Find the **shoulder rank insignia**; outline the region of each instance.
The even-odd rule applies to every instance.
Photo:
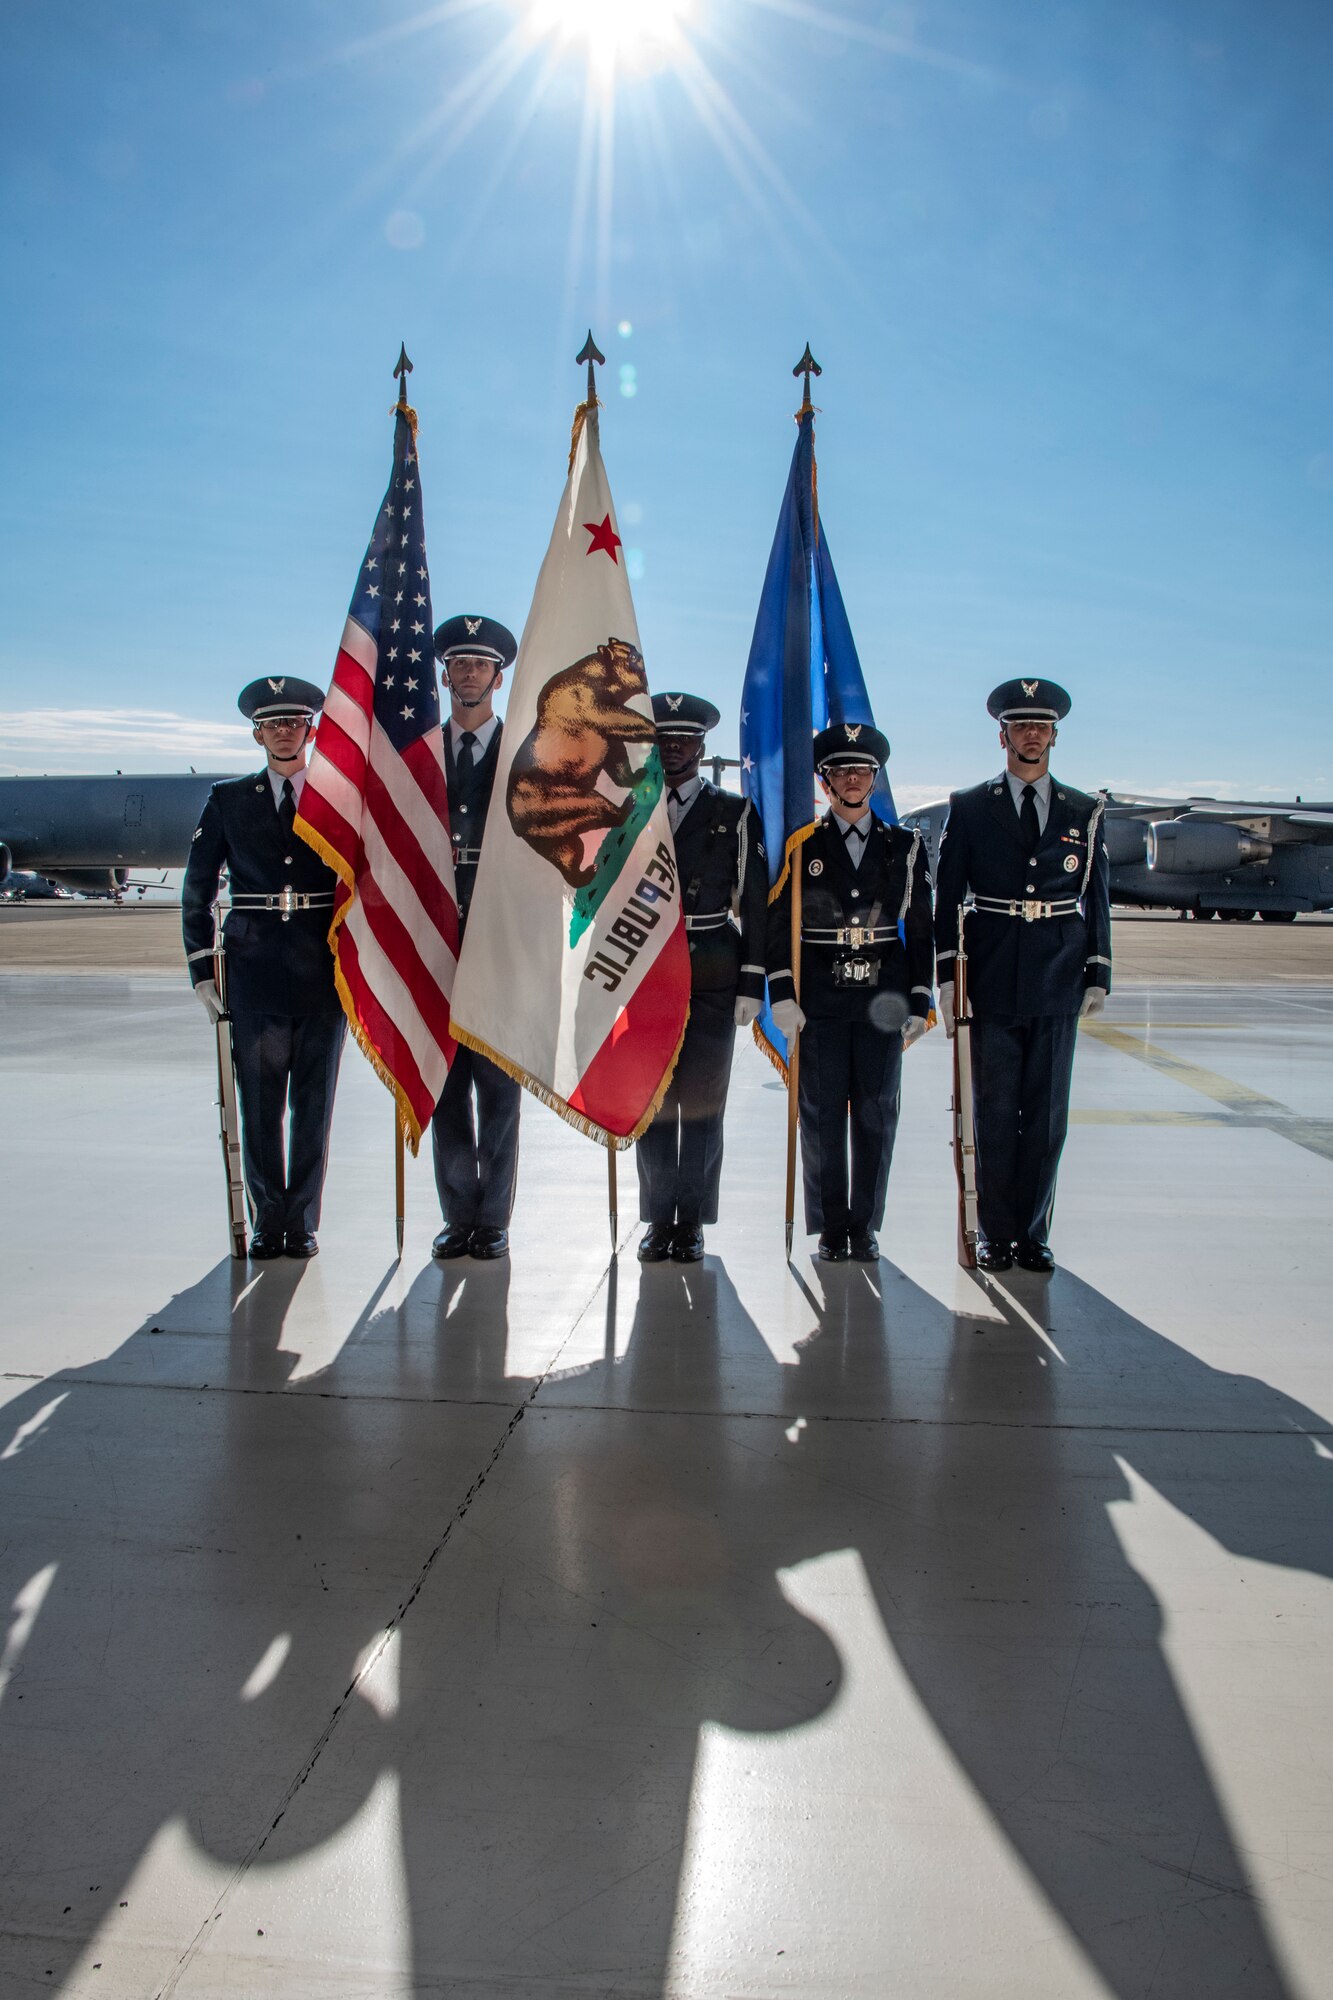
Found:
[[[1022,681],[1020,684],[1026,697],[1030,700],[1034,698],[1037,692],[1039,682],[1035,681]]]
[[[469,636],[475,636],[479,630],[483,621],[480,617],[475,619],[464,617],[464,623]]]
[[[275,694],[281,694],[285,686],[285,677],[276,679],[272,678],[268,678],[268,684]]]

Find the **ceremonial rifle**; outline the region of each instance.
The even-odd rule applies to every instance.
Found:
[[[225,954],[218,943],[214,951],[214,974],[221,1010],[215,1024],[220,1138],[227,1182],[228,1222],[232,1257],[243,1260],[247,1254],[246,1212],[230,1014],[227,1008]]]
[[[959,907],[958,946],[954,978],[953,1091],[953,1147],[958,1189],[958,1263],[964,1269],[976,1269],[978,1225],[975,1130],[967,982],[967,962],[964,938],[964,911]]]

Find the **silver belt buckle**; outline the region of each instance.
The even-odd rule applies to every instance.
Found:
[[[300,907],[300,898],[289,886],[285,886],[277,899],[276,906],[282,913],[283,922],[289,921],[291,912]]]
[[[1024,921],[1030,922],[1039,919],[1043,913],[1044,905],[1040,900],[1028,899],[1021,904],[1021,913]]]

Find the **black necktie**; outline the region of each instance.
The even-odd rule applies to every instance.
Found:
[[[460,787],[466,789],[472,777],[474,769],[474,748],[476,741],[475,733],[469,731],[463,733],[460,737],[456,768]]]
[[[1034,853],[1040,837],[1040,827],[1036,802],[1036,787],[1029,783],[1022,788],[1022,801],[1019,814],[1020,822],[1030,855]]]
[[[668,803],[679,809],[682,802],[681,794],[679,790],[672,788],[668,790]]]
[[[278,809],[280,820],[284,831],[288,836],[293,832],[296,807],[294,787],[291,778],[284,778],[282,785],[282,794]]]

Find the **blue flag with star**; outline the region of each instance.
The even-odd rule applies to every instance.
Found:
[[[762,821],[770,878],[770,901],[781,891],[795,852],[815,827],[813,735],[831,723],[874,723],[874,716],[818,508],[814,446],[814,410],[807,405],[798,416],[798,435],[760,600],[742,693],[740,746],[742,792],[753,801]],[[881,769],[871,800],[872,811],[891,825],[898,819],[886,773]],[[785,1068],[785,1044],[766,1003],[756,1028]]]
[[[862,670],[817,506],[814,447],[814,411],[807,407],[798,417],[798,436],[761,595],[743,688],[740,741],[742,790],[760,812],[769,864],[771,898],[781,889],[794,851],[815,827],[813,737],[831,722],[875,723]],[[872,809],[889,824],[898,821],[886,775],[882,771],[871,800]]]

